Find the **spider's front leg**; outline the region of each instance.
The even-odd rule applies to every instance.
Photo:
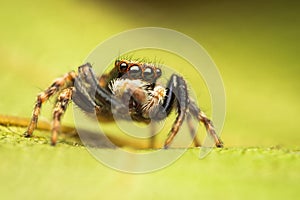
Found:
[[[187,115],[190,131],[192,136],[195,136],[195,131],[191,124],[191,118],[190,114],[197,118],[201,122],[204,124],[208,132],[214,139],[217,147],[223,147],[223,143],[216,133],[213,125],[211,120],[209,120],[206,116],[196,105],[193,101],[190,101],[188,94],[187,87],[186,83],[183,78],[179,76],[174,74],[172,75],[167,87],[167,92],[165,96],[163,105],[161,110],[156,113],[156,118],[160,119],[169,114],[174,107],[175,103],[177,103],[177,117],[167,138],[164,145],[164,148],[168,148],[171,143],[178,132],[180,127]],[[200,145],[197,139],[193,139],[196,146]]]
[[[128,115],[128,110],[127,105],[125,105],[105,88],[102,88],[99,84],[98,80],[90,64],[86,63],[78,68],[78,76],[77,76],[74,84],[75,90],[73,97],[73,101],[83,110],[89,113],[94,113],[95,111],[97,115],[108,115],[112,113],[109,113],[113,111],[119,114]]]
[[[29,124],[26,132],[24,133],[25,137],[30,137],[32,134],[37,125],[38,119],[42,105],[45,102],[52,96],[58,92],[62,89],[66,87],[67,87],[68,83],[72,85],[76,75],[74,71],[71,71],[64,76],[60,78],[59,78],[52,83],[52,85],[38,95],[37,98],[33,112],[31,120]]]
[[[167,138],[164,145],[164,148],[168,148],[170,144],[171,143],[178,132],[185,118],[187,112],[189,101],[187,89],[187,86],[183,78],[175,74],[173,74],[170,79],[167,86],[167,90],[162,107],[156,114],[156,118],[161,119],[170,114],[171,111],[174,107],[175,103],[177,103],[177,117]]]

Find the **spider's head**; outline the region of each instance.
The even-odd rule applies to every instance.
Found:
[[[117,68],[119,73],[118,78],[140,79],[147,82],[154,83],[160,77],[162,73],[160,68],[157,67],[150,63],[146,63],[134,61],[122,60],[116,60],[115,63],[115,68]]]

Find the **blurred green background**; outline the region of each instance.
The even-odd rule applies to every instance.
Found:
[[[299,54],[300,50],[300,4],[296,1],[177,1],[166,0],[161,2],[157,0],[147,1],[129,0],[103,1],[90,0],[40,1],[35,0],[23,1],[18,0],[6,1],[1,0],[0,21],[1,26],[0,39],[0,110],[1,114],[29,117],[32,111],[33,101],[37,93],[49,85],[53,79],[81,65],[89,53],[101,42],[113,35],[129,29],[148,26],[164,27],[179,31],[193,38],[205,48],[219,68],[226,89],[227,105],[226,119],[222,133],[222,137],[227,147],[276,147],[295,149],[299,148],[300,135],[299,120],[300,82],[299,78],[300,66]],[[268,155],[266,161],[260,160],[260,151],[254,151],[258,157],[246,159],[238,157],[250,154],[236,154],[215,152],[210,160],[204,163],[204,177],[198,179],[193,176],[193,171],[201,177],[201,164],[198,169],[193,156],[186,156],[168,170],[152,174],[134,176],[113,171],[102,166],[99,174],[97,162],[88,158],[88,153],[81,149],[70,149],[64,150],[64,146],[54,150],[47,146],[36,149],[18,148],[2,143],[1,170],[4,178],[1,187],[6,186],[12,193],[6,192],[6,198],[15,198],[25,196],[51,198],[57,194],[61,197],[71,198],[82,197],[98,198],[103,193],[108,195],[119,189],[120,194],[130,193],[129,198],[140,198],[145,194],[151,199],[156,198],[155,194],[161,197],[206,197],[223,197],[220,193],[216,194],[220,188],[231,199],[238,199],[244,194],[251,195],[255,190],[263,200],[269,197],[278,198],[295,194],[296,181],[300,174],[296,170],[299,165],[299,155],[297,160],[286,158],[279,152]],[[184,194],[178,195],[168,193],[176,181],[175,186],[181,187],[185,184]],[[64,124],[72,124],[72,113],[68,112],[64,120]],[[43,112],[43,117],[50,119],[50,105]],[[97,171],[96,177],[101,184],[96,188],[93,183],[98,183],[94,178],[92,171]],[[244,174],[242,168],[250,165],[251,170]],[[74,170],[87,174],[88,178],[78,175]],[[282,186],[288,186],[290,191],[284,193]],[[186,162],[192,162],[188,169],[184,168]],[[204,109],[209,110],[209,103],[204,103]],[[80,195],[78,188],[83,188],[84,192]],[[86,167],[78,167],[86,161]],[[258,175],[258,181],[253,178],[254,174]],[[114,199],[118,199],[119,195],[113,194]],[[38,173],[30,179],[36,169]],[[236,185],[240,190],[233,192]],[[220,172],[226,176],[214,174]],[[41,184],[39,179],[45,176]],[[280,162],[275,159],[285,158]],[[235,172],[241,173],[239,177]]]

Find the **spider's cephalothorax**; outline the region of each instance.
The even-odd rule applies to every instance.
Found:
[[[180,75],[173,74],[165,87],[156,82],[158,78],[162,75],[161,69],[154,64],[142,62],[126,60],[116,60],[114,68],[108,73],[98,77],[94,73],[91,65],[87,63],[79,67],[77,73],[73,71],[58,79],[48,88],[37,96],[36,103],[33,112],[32,119],[25,134],[27,137],[31,136],[36,126],[42,104],[51,96],[56,93],[59,93],[53,114],[52,134],[51,141],[53,145],[56,144],[61,118],[67,108],[69,101],[72,99],[77,106],[87,113],[96,114],[99,120],[104,119],[107,121],[113,121],[115,117],[123,119],[130,119],[147,123],[153,120],[161,120],[167,117],[173,109],[177,110],[177,115],[169,134],[165,142],[164,147],[168,147],[177,133],[184,120],[187,120],[190,130],[192,136],[195,137],[195,130],[191,123],[192,117],[203,123],[209,135],[213,137],[217,147],[222,147],[223,143],[216,134],[212,123],[188,95],[186,82]],[[195,139],[194,141],[196,146],[200,146],[199,142]]]

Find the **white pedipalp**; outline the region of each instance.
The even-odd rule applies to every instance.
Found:
[[[151,111],[152,112],[155,109],[160,105],[162,105],[164,100],[166,96],[166,88],[160,85],[155,86],[153,89],[150,87],[150,83],[144,81],[139,79],[115,79],[110,82],[109,87],[109,88],[114,96],[121,99],[125,96],[128,95],[136,97],[137,93],[140,96],[138,97],[143,96],[142,98],[138,98],[138,103],[140,104],[143,114],[144,117],[147,117]]]
[[[135,91],[133,90],[139,88],[144,88],[150,84],[146,82],[139,79],[133,79],[135,80],[127,79],[113,79],[108,86],[112,93],[113,94],[116,96],[120,96],[119,97],[125,94],[126,93]]]
[[[156,86],[153,90],[149,91],[148,100],[143,106],[142,108],[143,110],[144,111],[148,113],[152,111],[154,109],[158,107],[156,106],[162,105],[164,99],[166,95],[166,89],[164,87],[160,86]]]

